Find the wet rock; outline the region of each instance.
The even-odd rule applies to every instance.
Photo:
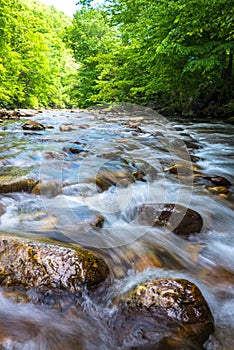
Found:
[[[12,180],[5,180],[4,177],[0,177],[0,193],[7,193],[22,192],[26,192],[30,193],[38,181],[31,179]]]
[[[89,125],[83,124],[62,124],[60,127],[60,131],[65,132],[72,131],[80,129],[84,129],[89,128]]]
[[[232,185],[230,181],[223,177],[221,176],[216,175],[212,176],[204,176],[204,180],[205,179],[209,181],[217,186],[231,187],[231,185]]]
[[[139,171],[128,172],[127,170],[120,170],[114,171],[110,170],[106,170],[106,171],[99,172],[96,176],[96,184],[101,191],[103,191],[107,190],[110,186],[118,186],[116,187],[124,188],[132,184],[137,180],[142,180],[144,176],[144,174]]]
[[[213,187],[207,187],[208,191],[209,191],[217,195],[222,198],[227,199],[229,198],[231,194],[229,190],[226,187],[222,186],[217,186]]]
[[[179,163],[172,166],[163,170],[166,172],[168,172],[175,175],[180,176],[192,176],[194,172],[196,172],[195,173],[199,171],[199,167],[196,165],[189,162],[182,164]]]
[[[128,350],[132,349],[177,350],[183,350],[202,349],[204,343],[214,331],[214,324],[212,315],[208,305],[197,286],[190,282],[184,279],[158,279],[138,286],[136,289],[119,301],[120,311],[115,322],[115,326],[119,333],[119,345]]]
[[[201,148],[197,143],[184,140],[184,144],[185,143],[187,148],[190,150],[198,149]]]
[[[19,240],[12,238],[8,238],[0,237],[0,285],[9,287],[12,286],[20,286],[26,289],[34,288],[41,292],[61,290],[74,293],[81,290],[82,287],[86,286],[89,288],[93,287],[104,281],[109,273],[108,268],[102,258],[88,250],[68,248],[64,247]]]
[[[51,198],[61,194],[62,190],[62,186],[60,181],[56,181],[47,183],[43,183],[39,181],[38,181],[32,189],[30,193],[36,195],[43,195],[49,198]]]
[[[57,160],[64,159],[66,156],[67,155],[63,152],[47,151],[45,152],[43,152],[43,156],[47,159],[59,159]]]
[[[20,118],[21,114],[19,110],[11,110],[1,109],[0,112],[0,117],[3,121],[5,119],[16,120]]]
[[[81,142],[77,141],[73,142],[73,143],[69,145],[64,147],[63,150],[63,151],[74,154],[77,154],[89,152],[90,151],[86,148],[86,144],[82,144]]]
[[[33,131],[40,130],[45,130],[45,126],[35,121],[31,120],[29,121],[27,121],[22,127],[23,130],[29,130]]]
[[[102,228],[104,223],[104,217],[102,215],[98,214],[93,214],[90,218],[86,220],[86,224],[90,224],[88,225],[95,227]]]
[[[199,213],[191,209],[176,204],[172,204],[146,203],[136,209],[135,218],[142,224],[148,225],[152,227],[157,226],[162,226],[166,227],[174,233],[183,236],[187,237],[191,234],[198,233],[201,231],[203,224],[203,219]]]
[[[1,202],[0,205],[0,216],[1,216],[5,213],[6,209],[5,207]]]

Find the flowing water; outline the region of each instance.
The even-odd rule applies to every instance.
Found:
[[[91,295],[84,292],[79,301],[65,302],[62,311],[47,304],[17,302],[8,297],[6,289],[0,289],[0,349],[64,349],[101,350],[121,349],[117,344],[117,336],[112,323],[117,311],[112,305],[112,301],[138,284],[152,279],[164,277],[183,277],[195,283],[201,290],[210,307],[215,320],[215,335],[207,345],[205,349],[230,350],[234,348],[233,334],[234,328],[234,283],[233,194],[228,198],[223,198],[209,191],[204,181],[197,181],[191,172],[188,176],[168,174],[165,169],[177,163],[189,164],[195,160],[199,173],[206,175],[221,175],[233,183],[233,125],[217,122],[193,122],[182,119],[167,120],[150,110],[136,106],[128,105],[108,111],[101,110],[87,111],[47,111],[30,118],[52,128],[32,132],[22,130],[23,120],[4,122],[0,129],[1,177],[12,179],[24,178],[39,179],[46,185],[41,196],[21,192],[1,195],[0,201],[7,209],[1,217],[0,228],[2,233],[45,241],[63,242],[81,245],[97,251],[106,259],[111,271],[111,280]],[[139,204],[152,203],[176,203],[195,210],[202,216],[204,223],[202,231],[185,239],[165,229],[144,225],[138,222],[135,209]],[[96,176],[107,172],[122,174],[139,172],[145,176],[134,182],[123,184],[126,179],[119,179],[121,186],[111,186],[102,191],[96,185]],[[101,214],[104,219],[102,227],[91,226],[89,221]]]

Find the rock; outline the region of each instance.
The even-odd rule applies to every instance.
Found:
[[[192,176],[194,172],[196,172],[195,173],[199,171],[199,167],[196,165],[189,162],[184,163],[186,164],[181,164],[179,163],[172,166],[166,169],[163,170],[166,172],[168,172],[175,175],[180,176]]]
[[[30,193],[36,195],[43,195],[49,198],[51,198],[61,194],[62,190],[62,186],[60,181],[56,181],[47,183],[43,183],[39,181],[38,181],[32,189]]]
[[[80,129],[85,129],[89,128],[89,125],[85,124],[64,124],[60,125],[60,131],[65,132],[72,131]]]
[[[43,156],[47,159],[59,159],[57,160],[64,159],[66,157],[66,153],[59,151],[61,152],[51,151],[45,151],[44,153],[43,151]]]
[[[152,227],[157,226],[162,226],[166,227],[174,233],[180,235],[187,237],[191,234],[198,233],[202,230],[203,222],[201,215],[197,212],[191,209],[175,204],[170,204],[148,203],[142,205],[136,209],[135,217],[141,224],[145,224]]]
[[[37,181],[32,179],[13,180],[5,180],[3,177],[3,180],[0,176],[0,193],[5,193],[22,192],[26,192],[30,193],[34,187],[37,183]]]
[[[232,185],[230,181],[225,178],[221,176],[215,175],[211,176],[204,176],[204,180],[205,179],[218,186],[231,187],[231,185]]]
[[[84,152],[88,152],[90,151],[86,148],[86,144],[82,144],[81,142],[77,141],[73,142],[73,143],[69,145],[64,147],[63,150],[63,151],[74,154],[79,154]]]
[[[29,130],[33,131],[40,130],[45,130],[45,126],[35,121],[31,120],[29,121],[27,121],[22,127],[23,130]]]
[[[1,202],[0,205],[0,216],[1,216],[5,213],[6,209],[5,207]]]
[[[190,282],[184,279],[158,279],[138,286],[134,291],[132,291],[119,301],[120,311],[115,321],[115,327],[119,334],[119,345],[125,349],[178,350],[182,350],[203,349],[203,345],[209,337],[214,332],[214,323],[212,315],[208,305],[197,286]]]
[[[0,112],[0,118],[4,120],[5,119],[15,120],[19,119],[21,115],[19,110],[11,110],[1,109]]]
[[[221,198],[225,198],[225,199],[229,198],[231,194],[229,190],[226,187],[222,186],[218,186],[214,187],[209,187],[206,189],[213,193],[221,197]]]
[[[98,214],[94,214],[88,219],[87,219],[85,223],[90,225],[91,226],[95,227],[102,228],[104,223],[104,217],[102,215]]]
[[[109,272],[108,268],[102,258],[88,250],[63,247],[26,241],[21,241],[14,238],[8,238],[0,237],[0,285],[9,287],[12,286],[20,286],[26,289],[34,288],[41,292],[64,290],[73,293],[80,291],[82,287],[86,286],[92,288],[105,280]]]
[[[184,140],[184,142],[186,145],[187,149],[192,150],[201,148],[197,143],[189,141]]]
[[[118,171],[106,170],[108,171],[103,171],[98,173],[95,180],[96,184],[101,191],[105,191],[106,190],[111,186],[116,186],[122,188],[124,188],[135,182],[136,178],[134,175],[126,170],[116,170]],[[136,175],[139,179],[140,177],[140,173],[136,171]]]

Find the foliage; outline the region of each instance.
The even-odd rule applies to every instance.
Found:
[[[9,108],[20,107],[57,106],[61,106],[67,103],[71,103],[70,96],[65,91],[64,84],[73,84],[74,78],[72,82],[65,76],[70,76],[75,73],[76,67],[72,57],[70,49],[67,49],[63,40],[65,28],[70,24],[70,19],[60,12],[51,7],[42,4],[36,1],[10,0],[1,0],[0,5],[0,91],[0,106]]]
[[[145,104],[153,103],[159,105],[170,104],[182,109],[188,99],[206,99],[208,95],[213,95],[216,103],[220,105],[227,103],[233,98],[233,66],[234,38],[233,16],[234,12],[231,0],[194,0],[190,1],[180,0],[118,0],[106,1],[106,7],[92,9],[92,1],[78,1],[84,7],[76,14],[71,31],[71,46],[75,53],[76,61],[83,63],[78,73],[79,87],[85,92],[79,96],[79,103],[85,106],[95,103],[114,101],[132,101]]]

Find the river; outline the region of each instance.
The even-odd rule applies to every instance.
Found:
[[[221,175],[233,183],[233,125],[218,121],[190,121],[183,118],[166,119],[149,109],[132,105],[126,105],[107,110],[74,111],[56,110],[44,111],[30,118],[48,127],[44,130],[31,132],[21,129],[25,120],[6,121],[0,125],[1,176],[11,179],[24,177],[41,180],[44,184],[53,183],[52,187],[46,186],[42,197],[23,192],[2,194],[0,200],[6,209],[5,213],[1,216],[0,229],[2,233],[43,241],[62,242],[81,245],[99,252],[106,260],[111,270],[111,282],[91,296],[84,293],[81,307],[76,307],[75,302],[65,305],[62,312],[47,305],[20,302],[16,303],[8,297],[5,289],[0,289],[0,333],[3,332],[8,340],[0,345],[0,349],[47,350],[58,349],[107,350],[118,349],[114,330],[110,323],[116,310],[110,306],[113,300],[136,284],[155,278],[168,277],[182,277],[196,283],[209,305],[215,320],[215,335],[206,346],[207,350],[230,350],[234,348],[233,334],[234,330],[234,276],[233,195],[231,186],[228,198],[208,190],[211,185],[202,180],[205,176]],[[152,203],[176,203],[197,211],[203,217],[203,227],[200,233],[191,235],[185,239],[163,228],[138,223],[135,209],[139,204]],[[134,174],[141,173],[141,177],[122,186],[111,186],[100,192],[94,180],[98,175],[109,171],[121,174],[128,172]],[[190,164],[194,162],[194,174],[176,176],[164,170],[178,163]],[[104,219],[102,225],[90,225],[90,220],[99,215]],[[201,179],[196,174],[202,174]]]

